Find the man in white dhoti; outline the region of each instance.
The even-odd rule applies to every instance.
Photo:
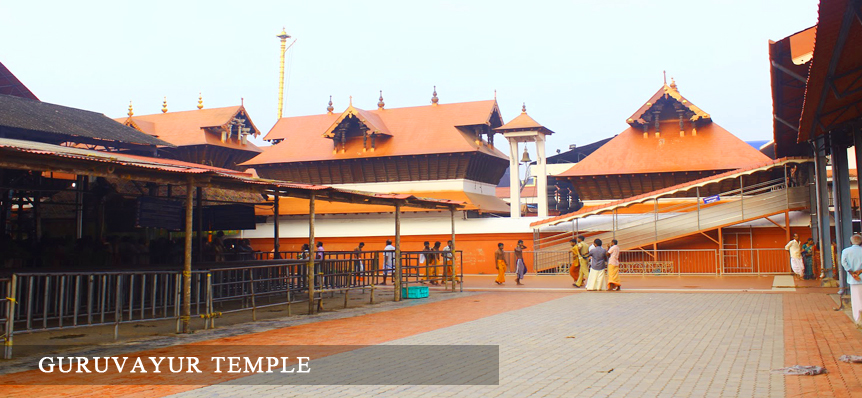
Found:
[[[792,240],[785,245],[785,250],[788,250],[790,252],[791,264],[791,268],[796,277],[803,277],[804,269],[804,263],[803,261],[801,244],[799,240],[798,234],[794,234]]]
[[[607,276],[608,252],[602,245],[602,241],[597,238],[589,252],[590,262],[590,271],[586,286],[586,289],[593,291],[607,289]]]
[[[854,320],[859,328],[860,324],[860,311],[862,311],[862,275],[862,246],[862,236],[856,234],[851,237],[852,245],[841,252],[841,264],[848,273],[847,283],[849,284],[851,295],[851,309]]]

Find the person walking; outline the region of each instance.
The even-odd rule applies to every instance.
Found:
[[[454,282],[459,282],[459,281],[454,272],[454,245],[452,240],[448,240],[447,245],[443,249],[445,261],[446,269],[446,274],[454,284]]]
[[[430,270],[428,267],[428,255],[431,249],[429,241],[425,241],[423,244],[423,248],[420,253],[418,263],[419,261],[419,272],[426,280],[431,277]]]
[[[580,271],[580,261],[581,257],[577,240],[573,238],[570,240],[572,259],[569,269],[569,274],[573,281],[573,286],[578,287],[577,282],[579,277]]]
[[[579,288],[584,286],[589,276],[590,268],[589,259],[588,261],[590,247],[586,244],[584,235],[579,235],[578,238],[577,249],[577,253],[579,264],[579,272],[578,277],[574,284],[574,286]]]
[[[593,244],[592,248],[589,253],[590,263],[590,270],[586,286],[586,289],[592,291],[605,290],[607,287],[607,269],[608,251],[602,246],[602,242],[600,239],[596,239]]]
[[[364,283],[364,264],[362,259],[363,257],[362,253],[365,245],[364,242],[359,242],[358,246],[354,250],[354,256],[355,260],[354,267],[354,271],[356,274],[355,280],[360,283]]]
[[[608,267],[607,271],[608,275],[608,290],[621,290],[621,281],[619,269],[619,261],[620,249],[618,245],[618,241],[614,239],[611,246],[608,250]]]
[[[498,243],[498,248],[495,252],[495,266],[497,270],[498,274],[495,280],[495,284],[501,285],[505,283],[505,273],[507,269],[508,265],[505,259],[504,247],[504,243]]]
[[[801,247],[804,267],[804,279],[808,280],[811,279],[815,279],[813,267],[813,258],[815,247],[813,238],[809,238]]]
[[[803,277],[804,266],[803,262],[801,244],[800,245],[798,234],[793,234],[793,239],[786,244],[785,249],[790,252],[791,264],[791,268],[796,277]]]
[[[392,272],[394,268],[395,254],[395,248],[392,244],[392,240],[386,240],[386,244],[383,255],[384,259],[383,268],[383,285],[386,285],[387,276]],[[394,284],[394,274],[392,278]]]
[[[441,245],[440,241],[436,241],[433,247],[430,252],[427,256],[429,265],[434,279],[432,279],[431,284],[433,285],[437,285],[439,284],[436,279],[439,275],[438,267],[441,263],[440,249]]]
[[[854,321],[858,327],[862,327],[860,323],[860,311],[862,311],[862,275],[862,245],[862,236],[855,234],[851,238],[851,246],[842,250],[841,257],[841,265],[848,273],[847,283],[849,284],[851,296],[851,310]]]
[[[523,240],[519,240],[514,250],[515,259],[516,263],[516,285],[524,285],[520,282],[524,277],[526,273],[526,266],[523,257],[523,251],[526,247],[523,242]]]

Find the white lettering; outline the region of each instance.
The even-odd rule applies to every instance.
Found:
[[[240,357],[228,357],[229,367],[228,373],[239,373],[241,372],[239,366]]]
[[[109,358],[107,357],[94,357],[94,368],[97,373],[104,373],[108,370],[109,364]],[[104,359],[105,365],[104,369],[100,370],[98,365],[99,363],[99,359]]]
[[[86,366],[89,361],[88,358],[84,357],[77,357],[76,359],[78,363],[78,369],[75,373],[92,373]],[[84,371],[82,372],[81,370],[83,367]]]
[[[211,360],[216,362],[216,369],[214,373],[222,373],[220,369],[221,362],[225,360],[227,358],[223,357],[212,357]]]
[[[39,369],[44,373],[52,373],[55,365],[54,364],[54,358],[52,357],[43,357],[39,362]],[[43,365],[46,360],[49,361],[48,368],[48,370],[45,369]]]
[[[72,371],[73,366],[71,356],[69,359],[69,368],[66,370],[63,369],[63,361],[66,357],[58,357],[59,362],[58,365],[58,370],[63,373],[68,373]]]
[[[187,357],[188,365],[188,369],[186,373],[197,373],[202,373],[200,369],[199,369],[197,365],[199,364],[199,358],[195,357]],[[196,370],[193,372],[192,370],[193,367]]]
[[[173,373],[177,373],[182,372],[182,368],[183,358],[185,357],[179,357],[179,368],[175,370],[173,365],[175,357],[167,357],[168,361],[169,359],[169,363],[170,371]]]
[[[298,369],[298,373],[310,373],[310,370],[308,362],[310,358],[308,357],[297,357],[299,370]],[[303,370],[303,365],[305,368],[305,370]]]
[[[287,363],[289,359],[289,357],[281,357],[282,361],[282,371],[279,373],[295,373],[295,370],[296,369],[292,368],[288,371]]]
[[[158,359],[160,360],[156,361],[156,357],[149,357],[150,361],[154,364],[155,370],[154,369],[153,373],[161,373],[161,371],[159,369],[160,363],[166,358],[164,357],[158,357]]]
[[[266,373],[273,373],[272,368],[278,366],[278,358],[276,357],[267,357],[268,366],[267,369]]]
[[[147,372],[144,367],[141,357],[137,357],[135,363],[133,367],[130,371],[130,373],[136,373],[136,369],[140,368],[140,373],[147,373]]]
[[[122,373],[125,364],[128,358],[126,357],[122,357],[123,359],[122,365],[118,362],[118,358],[116,357],[112,357],[113,360],[117,369],[118,374],[119,373]]]
[[[259,373],[263,372],[261,361],[262,357],[257,357],[257,360],[253,363],[250,358],[246,357],[245,360],[245,373]]]

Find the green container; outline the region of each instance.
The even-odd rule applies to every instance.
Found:
[[[426,286],[411,286],[402,288],[402,298],[413,299],[425,298],[429,297],[429,288]]]

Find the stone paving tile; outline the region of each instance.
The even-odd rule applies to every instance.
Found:
[[[492,344],[500,346],[501,381],[498,386],[264,386],[215,385],[181,393],[177,397],[237,396],[252,392],[254,397],[309,396],[441,396],[443,392],[457,396],[619,396],[675,397],[682,396],[784,397],[784,376],[770,374],[770,370],[784,365],[785,326],[782,296],[771,294],[629,294],[576,294],[551,301],[386,342],[383,344]],[[247,383],[261,376],[252,376],[242,381]]]

